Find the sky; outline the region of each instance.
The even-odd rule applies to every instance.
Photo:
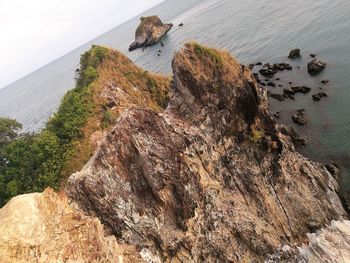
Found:
[[[5,0],[0,0],[0,89],[22,77],[58,58],[120,24],[163,1],[164,0],[136,0],[130,1],[118,0]]]

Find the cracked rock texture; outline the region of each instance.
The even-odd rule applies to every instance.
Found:
[[[105,137],[93,156],[83,169],[70,177],[66,191],[71,201],[86,212],[98,217],[118,240],[135,247],[145,261],[152,262],[259,262],[283,245],[294,244],[305,240],[307,232],[314,232],[335,219],[346,217],[337,193],[337,181],[321,164],[313,162],[296,152],[289,136],[283,135],[269,114],[266,91],[258,87],[250,71],[224,52],[206,48],[194,43],[189,43],[175,55],[173,62],[173,80],[171,84],[169,105],[162,114],[145,107],[135,107],[123,108],[113,130]]]
[[[57,194],[51,189],[47,189],[42,193],[35,193],[18,196],[12,199],[0,210],[0,263],[26,263],[30,262],[43,263],[66,262],[72,263],[85,262],[141,262],[140,256],[132,246],[117,244],[115,237],[111,236],[107,237],[104,233],[103,227],[98,219],[89,217],[75,210],[68,205],[67,198],[62,194]]]
[[[272,263],[276,262],[287,263],[315,263],[326,262],[339,263],[350,262],[350,221],[343,220],[345,221],[332,221],[331,225],[316,232],[318,233],[307,234],[308,242],[299,247],[292,247],[285,245],[281,250],[270,256],[265,260],[265,263]]]

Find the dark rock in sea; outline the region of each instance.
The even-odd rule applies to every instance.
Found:
[[[262,62],[258,62],[254,65],[261,66],[262,64]]]
[[[290,51],[288,58],[291,58],[292,59],[301,57],[300,50],[301,49],[294,49]]]
[[[293,83],[291,82],[287,82],[291,85]]]
[[[329,83],[329,80],[322,80],[321,82],[322,84],[326,84]]]
[[[248,66],[251,71],[254,67],[255,65],[255,64],[249,64],[249,66]]]
[[[277,81],[281,80],[279,79],[281,78],[276,78]]]
[[[273,66],[268,63],[266,64],[264,64],[262,68],[259,71],[260,74],[264,76],[271,77],[276,73],[277,73],[277,70],[273,67],[275,66]]]
[[[164,47],[164,43],[161,41],[160,43],[161,47]]]
[[[283,85],[282,84],[278,84],[278,87],[283,87]]]
[[[272,94],[271,92],[270,97],[279,101],[283,101],[286,99],[282,96],[284,95],[273,93]]]
[[[316,54],[310,54],[310,57],[315,58],[316,56]]]
[[[297,111],[297,113],[293,115],[292,114],[292,118],[293,122],[294,122],[299,125],[303,125],[307,124],[307,117],[306,119],[304,111]]]
[[[292,89],[294,93],[301,93],[305,94],[311,91],[311,88],[306,86],[295,86],[290,88]]]
[[[276,87],[276,84],[273,82],[269,82],[268,81],[267,86],[273,87]]]
[[[325,66],[326,68],[326,63],[322,61],[319,59],[316,58],[307,64],[308,73],[311,75],[315,75],[319,73],[324,70]]]
[[[294,100],[295,98],[294,96],[295,92],[291,90],[287,89],[283,89],[283,95],[286,99],[287,98]]]
[[[160,56],[159,52],[157,55],[158,56]]]
[[[282,134],[290,136],[295,146],[306,146],[307,143],[305,139],[301,137],[293,127],[286,127],[285,125],[281,125],[281,127],[280,129]]]
[[[141,17],[141,21],[140,24],[136,30],[135,36],[135,40],[129,47],[129,51],[131,51],[138,48],[154,45],[159,42],[164,35],[171,29],[173,25],[171,23],[169,24],[163,24],[161,20],[160,20],[158,16],[151,16],[147,17]]]
[[[177,26],[181,27],[185,24],[181,23]]]
[[[313,100],[315,101],[319,101],[321,98],[329,96],[324,92],[319,92],[319,93],[312,95]]]
[[[292,66],[290,64],[286,63],[276,63],[272,66],[278,71],[288,70],[292,70]]]

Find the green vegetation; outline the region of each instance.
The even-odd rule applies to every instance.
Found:
[[[98,67],[107,55],[107,49],[102,47],[93,46],[90,50],[82,55],[80,63],[80,69],[76,87],[65,95],[57,112],[48,122],[45,128],[38,134],[18,134],[21,126],[18,122],[4,118],[0,118],[0,207],[4,205],[10,198],[16,195],[30,192],[41,191],[49,186],[57,190],[60,184],[61,174],[65,166],[67,161],[75,152],[75,144],[83,137],[82,129],[93,112],[94,107],[92,97],[91,84],[98,76]],[[107,111],[103,119],[103,124],[108,126],[112,119],[112,115]]]
[[[260,142],[263,136],[263,135],[262,131],[256,130],[257,129],[252,129],[251,134],[250,132],[249,140],[254,143],[256,144]]]
[[[193,47],[195,52],[198,56],[205,56],[209,58],[219,66],[222,67],[223,65],[223,60],[219,53],[216,50],[205,47],[200,45],[196,43],[193,43]]]
[[[104,112],[102,122],[104,128],[105,128],[111,125],[112,123],[113,125],[114,120],[113,116],[112,111],[108,110]]]

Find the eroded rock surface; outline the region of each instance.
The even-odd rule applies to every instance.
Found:
[[[163,24],[161,20],[160,20],[158,16],[151,16],[147,17],[141,17],[140,20],[141,20],[140,24],[136,30],[135,36],[135,40],[129,47],[129,51],[131,51],[138,48],[150,46],[155,44],[159,42],[164,35],[173,27],[173,24],[169,23],[170,24]]]
[[[118,239],[138,248],[143,258],[151,262],[250,262],[254,260],[262,260],[282,245],[304,241],[307,232],[313,232],[334,220],[346,215],[337,194],[338,185],[335,178],[320,164],[311,161],[296,152],[289,136],[282,133],[269,114],[266,91],[258,87],[251,72],[225,53],[193,44],[188,44],[173,57],[173,81],[171,87],[169,104],[165,113],[158,113],[146,107],[128,108],[123,110],[114,128],[103,141],[88,164],[79,172],[70,177],[66,191],[70,198],[83,210],[98,217]]]
[[[39,263],[58,262],[140,262],[144,261],[132,246],[118,244],[114,236],[106,236],[100,221],[96,218],[89,217],[75,210],[68,205],[66,197],[62,194],[56,194],[52,189],[47,189],[42,193],[37,193],[18,196],[12,199],[0,210],[0,262],[5,263],[22,263],[35,262]]]
[[[332,221],[331,225],[324,228],[316,233],[306,235],[308,239],[306,243],[299,247],[291,247],[287,245],[283,247],[279,251],[274,254],[269,256],[265,261],[265,263],[273,263],[277,262],[284,263],[315,263],[326,262],[339,263],[350,262],[350,221]]]

